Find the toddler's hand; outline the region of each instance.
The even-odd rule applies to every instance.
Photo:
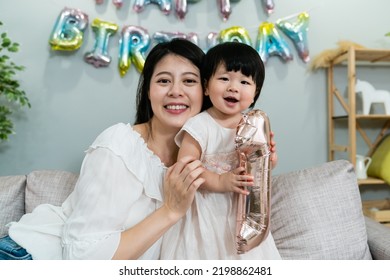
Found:
[[[235,192],[241,194],[248,195],[250,192],[243,187],[249,187],[253,186],[253,181],[254,179],[252,175],[245,174],[245,169],[242,167],[240,167],[236,169],[219,175],[218,189],[222,192]]]

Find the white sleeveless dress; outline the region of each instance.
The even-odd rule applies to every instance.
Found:
[[[198,191],[192,206],[184,218],[173,227],[164,235],[161,250],[161,259],[201,259],[206,260],[213,259],[218,260],[239,259],[256,260],[254,259],[270,260],[281,259],[280,255],[271,234],[257,247],[244,254],[237,255],[235,245],[236,209],[236,201],[233,193],[213,193],[205,191]],[[176,138],[178,145],[181,143],[183,131],[188,132],[194,139],[198,141],[202,149],[202,161],[207,169],[220,174],[235,169],[238,165],[238,161],[234,146],[235,129],[228,129],[221,126],[206,112],[202,112],[188,121]]]

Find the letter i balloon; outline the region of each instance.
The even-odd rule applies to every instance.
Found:
[[[99,19],[95,19],[92,23],[91,27],[95,34],[95,42],[94,49],[90,52],[89,52],[84,55],[84,59],[87,63],[91,64],[97,68],[100,67],[109,65],[111,61],[111,58],[108,54],[108,44],[110,36],[115,34],[118,29],[118,24],[102,21]]]

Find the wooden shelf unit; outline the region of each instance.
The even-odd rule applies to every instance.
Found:
[[[369,177],[366,179],[359,179],[358,182],[359,185],[370,185],[385,184],[385,181],[377,178]]]
[[[335,152],[347,152],[349,161],[355,166],[356,164],[356,144],[357,132],[359,132],[364,141],[367,145],[369,149],[367,156],[371,156],[375,148],[385,135],[390,126],[390,115],[366,115],[356,114],[356,96],[355,92],[356,76],[356,66],[385,66],[390,67],[390,50],[370,49],[355,49],[352,45],[348,50],[340,53],[331,60],[327,68],[328,90],[328,144],[329,148],[328,155],[328,160],[335,160]],[[347,67],[348,99],[346,102],[334,82],[334,66],[343,65]],[[362,120],[384,120],[384,124],[380,130],[375,140],[372,142],[358,123]],[[335,122],[343,119],[347,121],[348,133],[348,145],[339,145],[335,143]],[[334,116],[334,96],[346,112],[346,115]],[[364,180],[359,180],[359,185],[372,184],[385,184],[385,181],[374,178],[369,178]]]

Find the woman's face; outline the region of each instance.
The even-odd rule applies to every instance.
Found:
[[[199,113],[201,109],[203,98],[203,94],[199,69],[188,60],[180,56],[172,54],[168,54],[156,64],[150,83],[150,89],[149,96],[154,114],[153,121],[158,122],[160,126],[171,128],[180,129],[189,118]]]

